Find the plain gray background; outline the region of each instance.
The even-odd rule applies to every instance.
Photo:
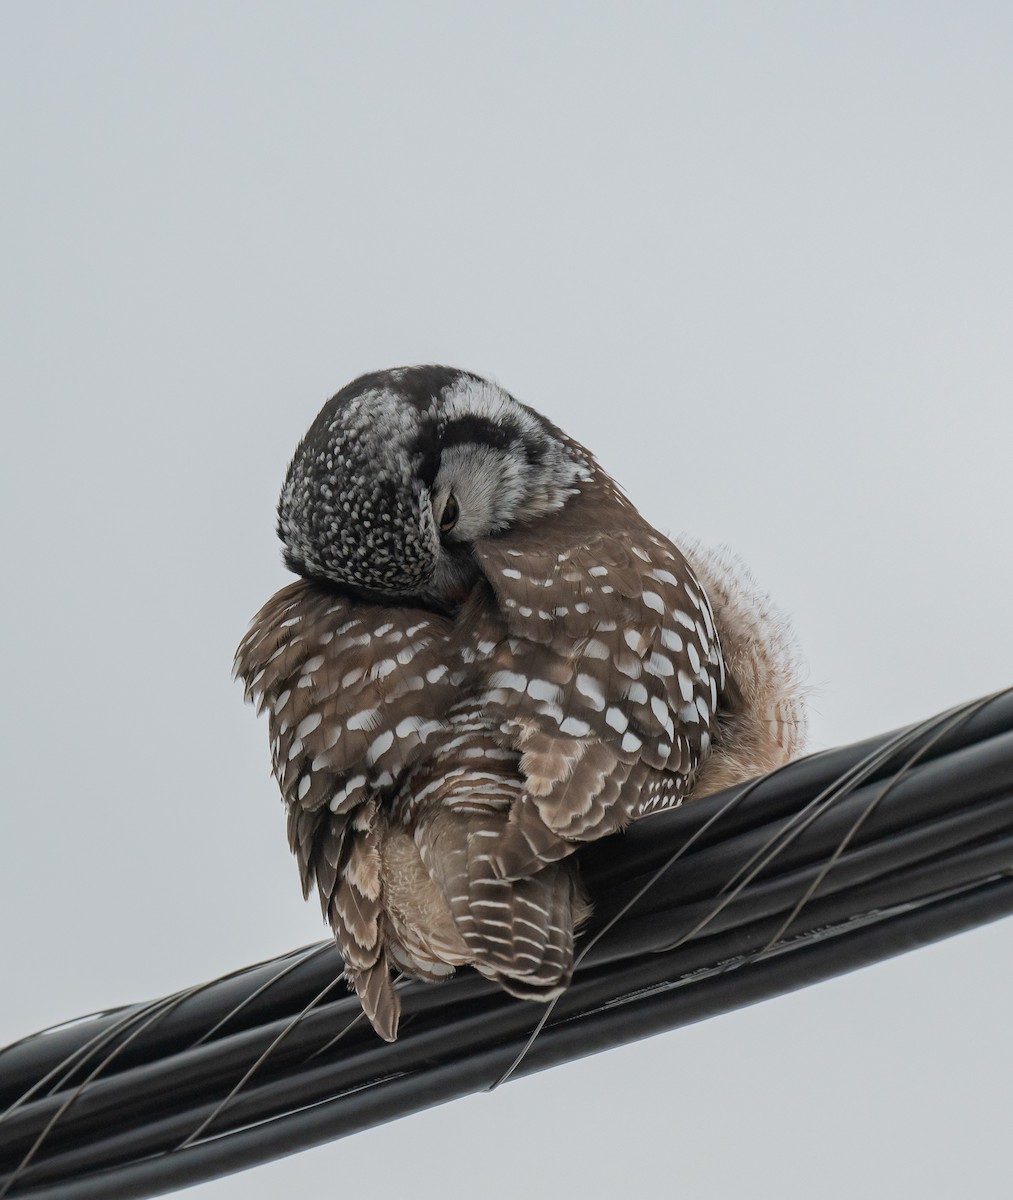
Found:
[[[283,581],[272,509],[290,453],[322,401],[360,371],[402,363],[444,361],[491,375],[591,447],[656,525],[734,546],[794,619],[812,668],[815,748],[888,729],[1013,682],[1009,524],[1013,380],[1013,8],[1006,3],[541,4],[5,4],[0,11],[2,112],[3,714],[5,780],[0,885],[4,963],[0,1041],[104,1005],[148,998],[323,936],[315,906],[302,903],[268,763],[267,734],[230,680],[231,654],[251,614]],[[1000,1190],[1009,1179],[1011,927],[1008,922],[811,990],[529,1079],[199,1190],[211,1200],[292,1193],[507,1198],[578,1194],[594,1200],[637,1189],[697,1197],[947,1196]]]

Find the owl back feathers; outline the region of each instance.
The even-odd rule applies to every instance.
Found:
[[[483,574],[455,618],[414,607],[368,603],[302,580],[280,591],[257,615],[236,656],[248,697],[268,712],[273,764],[288,810],[289,837],[306,894],[315,887],[367,1016],[384,1038],[396,1037],[399,1008],[391,971],[439,980],[466,963],[519,997],[549,999],[569,984],[576,931],[590,910],[568,856],[582,843],[615,831],[639,816],[681,803],[692,790],[714,790],[779,765],[801,746],[804,720],[791,639],[742,567],[693,547],[688,560],[623,502],[608,508],[614,527],[590,537],[577,533],[597,525],[569,509],[552,525],[479,541],[474,549]]]

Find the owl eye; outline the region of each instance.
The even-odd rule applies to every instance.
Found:
[[[458,521],[460,514],[459,503],[452,492],[448,495],[439,523],[440,532],[444,534],[448,533],[454,528]]]

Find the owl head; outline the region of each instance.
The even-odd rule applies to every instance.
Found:
[[[562,508],[593,471],[590,455],[552,424],[494,384],[469,373],[448,367],[420,366],[367,374],[347,385],[325,404],[296,450],[278,505],[278,530],[287,566],[297,573],[385,602],[417,603],[450,612],[464,597],[479,572],[471,547],[477,541],[536,521]]]

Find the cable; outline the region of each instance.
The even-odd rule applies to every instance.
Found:
[[[773,996],[1013,913],[1013,696],[1007,691],[907,730],[804,759],[750,786],[691,802],[582,850],[579,860],[596,912],[582,943],[589,949],[569,987],[532,1041],[543,1007],[513,999],[468,971],[441,986],[410,982],[399,988],[403,1011],[399,1041],[384,1044],[361,1019],[355,997],[329,989],[342,967],[333,945],[309,947],[155,1002],[98,1014],[0,1050],[0,1194],[46,1200],[149,1196],[238,1170],[494,1084],[515,1063],[519,1075]],[[236,1087],[260,1058],[256,1073]]]

